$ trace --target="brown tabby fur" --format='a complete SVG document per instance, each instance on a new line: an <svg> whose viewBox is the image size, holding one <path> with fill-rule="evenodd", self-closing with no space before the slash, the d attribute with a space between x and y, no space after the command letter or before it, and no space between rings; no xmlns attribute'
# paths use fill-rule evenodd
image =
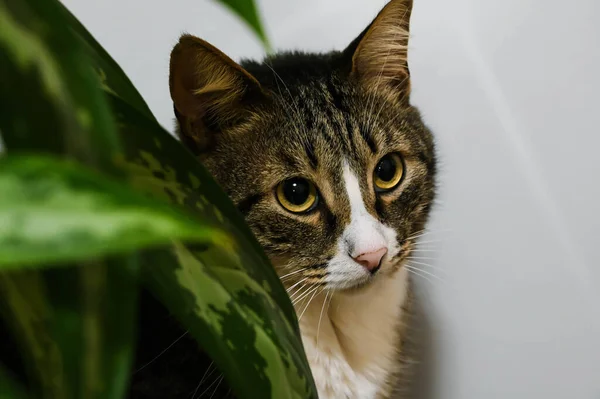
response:
<svg viewBox="0 0 600 399"><path fill-rule="evenodd" d="M384 276L396 273L414 246L414 236L424 229L434 196L436 163L432 136L409 101L410 83L407 59L408 29L412 2L408 0L392 0L369 26L345 51L323 54L281 53L259 62L246 61L239 65L208 43L189 35L182 36L172 53L170 84L181 139L211 172L240 210L280 275L305 268L284 283L289 284L306 277L309 284L322 285L327 274L326 264L335 254L337 241L350 219L350 204L346 196L342 174L342 160L346 160L361 179L360 184L365 206L370 214L395 230L402 250L393 268L380 271ZM408 398L415 365L419 360L418 341L413 328L416 316L413 291L410 287L402 318L398 323L399 335L397 368L390 371L389 388L381 397ZM292 214L279 205L274 192L279 182L300 175L318 186L321 201L315 210L307 214ZM381 157L390 152L399 152L403 158L406 174L400 188L382 195L373 191L372 170Z"/></svg>

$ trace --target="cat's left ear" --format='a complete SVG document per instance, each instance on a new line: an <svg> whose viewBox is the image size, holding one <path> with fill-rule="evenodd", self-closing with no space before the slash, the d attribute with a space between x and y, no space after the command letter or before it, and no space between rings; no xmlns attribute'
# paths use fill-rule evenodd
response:
<svg viewBox="0 0 600 399"><path fill-rule="evenodd" d="M169 87L179 125L179 137L193 152L198 153L206 151L222 133L247 118L255 107L264 99L264 93L258 81L248 72L219 50L207 42L191 35L183 35L171 53Z"/></svg>
<svg viewBox="0 0 600 399"><path fill-rule="evenodd" d="M368 90L388 90L392 95L397 95L400 102L407 103L410 92L410 77L407 59L410 17L412 8L412 0L391 0L382 10L368 27L362 33L345 51L352 53L352 67L351 74Z"/></svg>

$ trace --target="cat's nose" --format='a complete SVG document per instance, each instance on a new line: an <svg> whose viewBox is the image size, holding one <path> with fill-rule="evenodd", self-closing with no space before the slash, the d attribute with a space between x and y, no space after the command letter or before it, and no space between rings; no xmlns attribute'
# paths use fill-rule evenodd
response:
<svg viewBox="0 0 600 399"><path fill-rule="evenodd" d="M381 264L381 261L387 252L387 248L383 247L374 251L363 253L358 256L354 258L355 261L365 267L369 272L374 273L378 270Z"/></svg>

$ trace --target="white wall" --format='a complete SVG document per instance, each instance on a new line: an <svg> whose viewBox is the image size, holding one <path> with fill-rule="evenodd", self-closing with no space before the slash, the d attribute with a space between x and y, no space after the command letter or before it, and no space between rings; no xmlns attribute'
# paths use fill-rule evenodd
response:
<svg viewBox="0 0 600 399"><path fill-rule="evenodd" d="M600 147L600 2L596 0L415 0L410 60L414 86L413 100L437 135L441 160L440 202L431 227L435 261L424 269L438 277L423 281L431 305L435 334L435 397L441 399L600 399L600 183L597 151ZM123 0L63 0L126 70L161 122L171 130L172 108L167 88L168 56L180 33L186 31L205 38L234 58L261 56L261 48L241 23L213 2L198 0L161 1ZM264 0L260 2L269 34L276 48L316 50L340 49L358 34L384 4L385 0Z"/></svg>

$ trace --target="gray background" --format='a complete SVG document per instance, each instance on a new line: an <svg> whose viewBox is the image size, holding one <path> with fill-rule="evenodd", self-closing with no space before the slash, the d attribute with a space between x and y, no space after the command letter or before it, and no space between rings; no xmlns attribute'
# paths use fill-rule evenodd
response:
<svg viewBox="0 0 600 399"><path fill-rule="evenodd" d="M410 62L414 89L413 100L437 135L441 161L441 181L439 202L424 245L429 249L425 278L418 278L424 289L434 331L433 397L443 399L600 399L600 195L597 152L600 145L600 2L596 0L415 0L410 49ZM262 48L239 21L213 2L202 0L153 1L133 0L63 0L125 69L162 124L172 131L172 109L167 84L169 51L184 31L203 37L234 58L262 56ZM270 38L277 49L331 50L344 48L370 21L386 0L261 0L260 5Z"/></svg>

